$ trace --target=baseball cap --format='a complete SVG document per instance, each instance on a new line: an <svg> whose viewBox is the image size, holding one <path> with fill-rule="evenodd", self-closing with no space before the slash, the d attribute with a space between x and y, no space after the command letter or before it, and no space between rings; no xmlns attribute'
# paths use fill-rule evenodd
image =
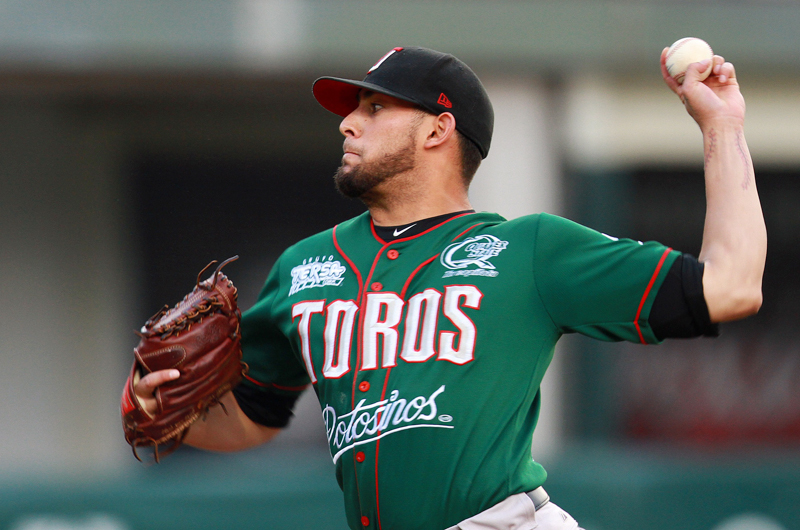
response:
<svg viewBox="0 0 800 530"><path fill-rule="evenodd" d="M467 65L452 55L420 47L395 47L372 66L362 81L344 79L335 77L321 77L314 82L312 90L317 101L326 109L340 116L344 117L357 108L359 90L365 89L395 97L413 103L434 114L449 112L455 117L457 130L477 146L483 158L488 155L493 129L494 115L491 103L481 81Z"/></svg>

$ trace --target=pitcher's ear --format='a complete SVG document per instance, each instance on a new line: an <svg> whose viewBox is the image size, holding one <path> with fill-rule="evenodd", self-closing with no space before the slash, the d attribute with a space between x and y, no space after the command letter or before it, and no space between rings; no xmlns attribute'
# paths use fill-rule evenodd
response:
<svg viewBox="0 0 800 530"><path fill-rule="evenodd" d="M452 138L455 139L456 125L455 117L449 112L445 112L440 114L436 117L425 141L425 147L428 148L436 147L443 144Z"/></svg>

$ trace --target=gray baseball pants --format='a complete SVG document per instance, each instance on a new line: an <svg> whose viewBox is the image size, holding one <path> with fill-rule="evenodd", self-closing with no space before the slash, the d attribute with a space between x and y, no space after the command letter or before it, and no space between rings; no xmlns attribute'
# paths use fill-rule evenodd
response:
<svg viewBox="0 0 800 530"><path fill-rule="evenodd" d="M542 487L530 492L512 495L503 501L482 512L445 530L583 530L570 515L551 501Z"/></svg>

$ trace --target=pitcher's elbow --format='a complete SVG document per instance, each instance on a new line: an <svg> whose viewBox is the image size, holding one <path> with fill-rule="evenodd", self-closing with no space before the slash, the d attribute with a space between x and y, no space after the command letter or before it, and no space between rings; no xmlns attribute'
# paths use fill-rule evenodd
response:
<svg viewBox="0 0 800 530"><path fill-rule="evenodd" d="M757 289L752 289L747 299L743 304L746 314L745 316L749 316L754 315L758 313L763 303L763 294L760 285Z"/></svg>
<svg viewBox="0 0 800 530"><path fill-rule="evenodd" d="M709 311L712 321L717 322L722 322L738 320L754 315L759 311L763 302L763 295L760 287L756 289L738 289L730 293L728 299L723 303L714 308L709 307Z"/></svg>

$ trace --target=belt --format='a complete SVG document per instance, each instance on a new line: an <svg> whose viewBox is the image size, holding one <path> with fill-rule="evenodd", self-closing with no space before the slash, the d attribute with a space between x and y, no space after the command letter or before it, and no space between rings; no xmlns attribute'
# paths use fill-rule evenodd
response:
<svg viewBox="0 0 800 530"><path fill-rule="evenodd" d="M551 500L545 489L541 486L533 490L526 492L526 495L534 502L535 511L538 511Z"/></svg>

